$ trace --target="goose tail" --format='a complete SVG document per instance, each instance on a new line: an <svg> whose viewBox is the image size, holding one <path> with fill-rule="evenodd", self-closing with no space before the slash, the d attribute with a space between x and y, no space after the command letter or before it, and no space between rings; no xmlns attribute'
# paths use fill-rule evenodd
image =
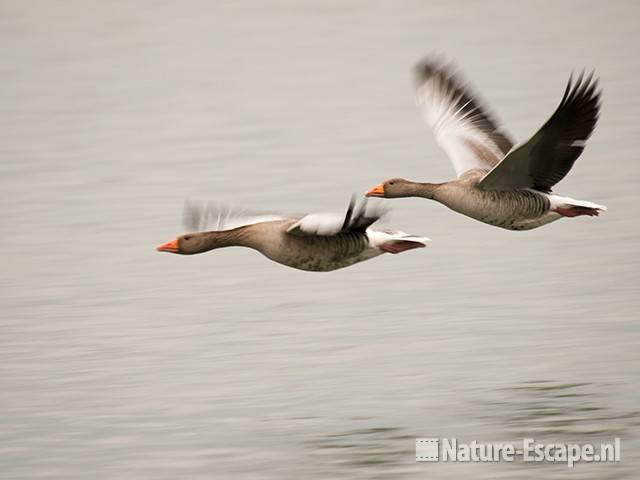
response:
<svg viewBox="0 0 640 480"><path fill-rule="evenodd" d="M425 248L431 240L427 237L409 234L401 231L385 230L378 230L368 229L367 234L371 246L383 252L395 254L417 248Z"/></svg>
<svg viewBox="0 0 640 480"><path fill-rule="evenodd" d="M576 200L568 197L562 197L553 195L550 196L551 206L551 210L565 217L574 217L583 215L592 216L597 216L602 212L607 210L608 207L587 201Z"/></svg>

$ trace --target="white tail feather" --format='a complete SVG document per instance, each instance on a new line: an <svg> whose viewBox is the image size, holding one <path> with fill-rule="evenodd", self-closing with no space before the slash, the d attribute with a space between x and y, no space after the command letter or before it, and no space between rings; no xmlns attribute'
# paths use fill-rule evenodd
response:
<svg viewBox="0 0 640 480"><path fill-rule="evenodd" d="M566 208L574 206L589 208L595 209L601 211L606 211L608 207L601 205L588 201L576 200L569 197L564 197L557 195L548 195L548 197L551 203L551 208L552 210L559 207L562 208Z"/></svg>
<svg viewBox="0 0 640 480"><path fill-rule="evenodd" d="M371 246L378 248L386 243L393 242L410 242L420 244L426 247L431 240L427 237L414 235L400 231L367 229L367 235Z"/></svg>

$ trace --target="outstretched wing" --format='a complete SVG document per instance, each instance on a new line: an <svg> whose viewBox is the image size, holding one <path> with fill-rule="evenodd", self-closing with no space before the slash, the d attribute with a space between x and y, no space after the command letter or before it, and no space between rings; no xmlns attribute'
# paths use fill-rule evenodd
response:
<svg viewBox="0 0 640 480"><path fill-rule="evenodd" d="M507 189L532 188L547 192L568 173L583 150L587 139L591 136L598 119L601 92L597 90L597 80L593 80L593 73L586 78L581 74L574 85L570 78L560 104L552 116L529 141L519 146L508 154L500 163L481 180L479 186L486 189Z"/></svg>
<svg viewBox="0 0 640 480"><path fill-rule="evenodd" d="M367 208L367 199L364 200L358 205L353 197L346 212L343 216L339 214L323 213L309 214L301 218L288 228L287 232L291 234L305 236L310 235L331 236L346 232L365 232L367 228L377 221L384 215L385 211L379 207L375 208Z"/></svg>
<svg viewBox="0 0 640 480"><path fill-rule="evenodd" d="M276 214L254 211L243 209L235 209L221 203L190 201L186 201L184 206L183 215L183 224L190 232L194 232L214 230L218 231L225 230L229 230L243 226L268 221L283 220L288 217Z"/></svg>
<svg viewBox="0 0 640 480"><path fill-rule="evenodd" d="M426 58L415 67L417 103L427 124L432 128L437 141L450 158L458 176L471 169L491 169L501 161L514 144L502 130L486 109L482 108L478 99L462 81L449 68Z"/></svg>

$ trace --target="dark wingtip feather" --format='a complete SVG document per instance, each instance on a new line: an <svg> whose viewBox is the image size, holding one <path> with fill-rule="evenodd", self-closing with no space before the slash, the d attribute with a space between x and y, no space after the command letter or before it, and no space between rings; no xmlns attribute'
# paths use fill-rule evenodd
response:
<svg viewBox="0 0 640 480"><path fill-rule="evenodd" d="M424 57L415 64L413 68L413 72L416 80L420 82L433 76L443 68L444 64L441 58L439 58L435 55L432 54Z"/></svg>
<svg viewBox="0 0 640 480"><path fill-rule="evenodd" d="M359 202L355 201L355 194L351 200L350 204L343 226L343 230L358 231L364 231L370 226L384 216L387 212L387 208L377 204L370 208L367 197L363 199Z"/></svg>
<svg viewBox="0 0 640 480"><path fill-rule="evenodd" d="M560 105L564 105L568 97L570 91L571 91L573 79L573 72L571 72L569 79L565 88L565 90L563 96L561 100Z"/></svg>
<svg viewBox="0 0 640 480"><path fill-rule="evenodd" d="M348 228L351 222L351 221L356 203L356 196L354 193L351 197L344 220L342 227L343 230Z"/></svg>
<svg viewBox="0 0 640 480"><path fill-rule="evenodd" d="M456 89L468 88L467 82L462 77L457 66L454 61L447 61L444 56L428 55L414 65L413 71L415 83L420 85L432 78L437 77L446 82L451 84Z"/></svg>
<svg viewBox="0 0 640 480"><path fill-rule="evenodd" d="M598 81L593 70L587 76L584 68L574 82L571 75L561 102L554 113L537 134L541 143L538 147L540 158L538 167L532 167L531 175L535 182L535 188L545 191L550 191L552 186L565 177L584 149L584 143L592 134L598 121L600 105L600 96L601 92L598 88Z"/></svg>

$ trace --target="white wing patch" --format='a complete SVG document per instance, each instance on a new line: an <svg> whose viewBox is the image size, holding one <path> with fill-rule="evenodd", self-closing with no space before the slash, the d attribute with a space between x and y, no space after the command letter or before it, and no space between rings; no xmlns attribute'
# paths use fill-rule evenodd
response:
<svg viewBox="0 0 640 480"><path fill-rule="evenodd" d="M301 218L290 227L288 228L287 232L295 235L310 235L329 236L336 235L342 232L350 231L355 232L363 232L371 225L377 221L385 214L386 210L379 205L368 208L368 203L366 199L357 204L355 196L351 198L346 214L324 213L319 213L309 214Z"/></svg>
<svg viewBox="0 0 640 480"><path fill-rule="evenodd" d="M332 213L315 213L304 216L291 226L288 228L287 233L313 235L329 236L338 234L343 228L345 217L344 215Z"/></svg>
<svg viewBox="0 0 640 480"><path fill-rule="evenodd" d="M193 201L186 201L183 214L183 222L186 228L192 232L206 231L211 230L216 231L229 230L252 224L270 221L286 220L285 216L269 213L259 212L243 209L235 209L219 203L208 203Z"/></svg>
<svg viewBox="0 0 640 480"><path fill-rule="evenodd" d="M499 162L512 147L512 143L499 129L491 117L480 107L478 102L454 75L445 68L428 61L424 61L416 67L417 82L416 102L426 123L432 127L436 140L449 157L458 176L471 169L489 169Z"/></svg>

